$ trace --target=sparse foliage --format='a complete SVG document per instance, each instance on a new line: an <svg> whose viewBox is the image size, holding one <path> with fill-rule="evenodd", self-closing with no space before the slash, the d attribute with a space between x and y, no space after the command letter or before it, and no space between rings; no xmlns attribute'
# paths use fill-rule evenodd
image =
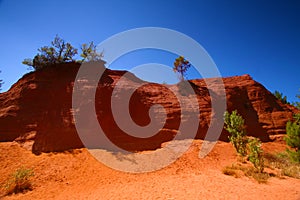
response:
<svg viewBox="0 0 300 200"><path fill-rule="evenodd" d="M38 49L38 54L32 59L28 58L24 59L22 63L31 67L35 70L39 70L51 65L72 62L78 62L78 63L94 61L98 61L102 60L103 56L103 53L98 53L96 49L96 44L95 46L93 42L91 42L87 44L82 44L81 47L81 52L80 56L82 57L82 60L75 61L73 56L77 55L78 51L77 49L73 47L70 43L65 42L63 39L56 35L56 36L52 42L51 41L51 46L45 46Z"/></svg>
<svg viewBox="0 0 300 200"><path fill-rule="evenodd" d="M178 72L180 75L180 81L183 81L185 78L185 74L187 71L189 67L190 69L191 64L182 56L180 56L175 60L173 70L174 72Z"/></svg>
<svg viewBox="0 0 300 200"><path fill-rule="evenodd" d="M34 176L34 173L32 169L22 167L18 169L13 173L12 172L10 179L6 182L5 187L7 194L17 193L22 192L26 190L30 190L32 188L32 184L30 179Z"/></svg>
<svg viewBox="0 0 300 200"><path fill-rule="evenodd" d="M227 110L224 115L225 128L230 134L229 139L230 141L233 145L237 152L240 156L245 157L247 154L247 141L246 132L244 126L244 119L238 114L236 110L231 113L231 115Z"/></svg>
<svg viewBox="0 0 300 200"><path fill-rule="evenodd" d="M90 44L82 44L81 46L81 50L83 52L79 55L83 58L81 62L98 61L102 60L103 56L103 53L98 53L96 47L93 42L88 43Z"/></svg>
<svg viewBox="0 0 300 200"><path fill-rule="evenodd" d="M288 103L287 98L286 96L283 96L283 94L276 90L273 94L273 95L283 103L286 104Z"/></svg>
<svg viewBox="0 0 300 200"><path fill-rule="evenodd" d="M57 36L56 36L52 42L51 41L51 46L45 46L38 49L39 53L33 58L35 59L24 59L23 64L33 67L36 71L50 65L63 63L72 62L74 61L73 57L77 54L77 49L73 47L70 43L65 42L64 40Z"/></svg>
<svg viewBox="0 0 300 200"><path fill-rule="evenodd" d="M263 151L261 147L261 143L259 139L255 138L250 138L248 142L249 152L249 160L254 166L258 171L262 173L264 169L264 162L263 155Z"/></svg>
<svg viewBox="0 0 300 200"><path fill-rule="evenodd" d="M290 150L288 149L287 151L291 159L296 162L300 162L300 114L296 114L295 117L295 121L293 122L289 121L286 125L286 137L283 139L286 141L287 145L291 147L294 150Z"/></svg>

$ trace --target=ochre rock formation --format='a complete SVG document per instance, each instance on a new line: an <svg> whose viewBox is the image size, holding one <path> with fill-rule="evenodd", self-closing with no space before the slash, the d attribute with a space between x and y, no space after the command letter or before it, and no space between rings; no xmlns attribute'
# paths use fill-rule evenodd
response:
<svg viewBox="0 0 300 200"><path fill-rule="evenodd" d="M73 115L75 111L72 107L72 94L76 75L80 66L78 63L67 63L50 67L34 72L25 75L6 92L0 94L0 141L17 141L21 143L31 142L33 153L57 151L62 151L70 149L83 147L82 136L86 139L85 145L89 148L112 148L106 141L94 140L93 133L79 136L75 127ZM144 82L126 71L119 71L106 69L103 74L97 86L94 105L99 124L109 141L121 148L132 151L155 149L160 147L162 143L173 139L176 134L180 134L179 139L192 137L191 133L183 132L177 133L181 123L188 127L191 122L187 119L181 119L182 113L178 96L188 102L191 97L188 92L180 90L180 84L174 85L165 85ZM231 111L236 109L244 118L248 135L257 137L264 141L270 141L270 135L285 134L285 123L291 119L297 109L278 100L263 86L247 75L223 78L226 91L226 98L227 110ZM133 122L140 126L145 126L152 122L148 113L152 105L161 104L166 112L166 120L162 113L163 109L157 109L155 116L156 121L161 122L163 127L154 135L146 138L136 137L126 133L118 126L111 109L111 96L115 96L122 103L122 95L114 94L114 90L127 93L137 87L130 99L128 109ZM190 104L184 114L188 116L190 111L197 106L200 112L196 138L204 139L211 120L211 100L214 94L210 92L204 80L200 79L188 81L197 97L198 105ZM228 133L223 129L219 140L228 141ZM88 83L96 80L84 80L88 82L82 90L83 94L89 90ZM80 108L82 115L85 106L83 102ZM87 112L86 123L89 123L89 116ZM117 85L122 76L122 84ZM124 111L120 109L121 117Z"/></svg>

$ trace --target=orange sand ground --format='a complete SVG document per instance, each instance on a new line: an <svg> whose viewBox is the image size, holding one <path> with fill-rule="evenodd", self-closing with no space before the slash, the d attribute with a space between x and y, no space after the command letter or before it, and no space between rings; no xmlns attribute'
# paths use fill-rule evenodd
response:
<svg viewBox="0 0 300 200"><path fill-rule="evenodd" d="M23 148L18 144L14 142L0 143L0 185L2 185L11 173L21 166L32 168L36 174L33 180L34 187L32 191L29 191L23 194L15 194L8 196L4 196L4 191L0 188L0 199L55 199L169 199L233 199L278 200L283 199L296 200L300 199L300 180L286 177L283 180L275 177L270 178L267 184L259 184L256 181L246 177L236 178L222 174L222 168L237 161L234 150L230 143L218 142L214 149L208 156L203 159L198 159L198 154L202 141L196 139L192 146L182 157L172 164L165 168L158 171L141 174L134 174L117 171L107 167L92 157L86 149L79 149L72 152L58 153L45 153L38 156ZM264 150L271 152L282 151L286 148L283 143L264 143Z"/></svg>

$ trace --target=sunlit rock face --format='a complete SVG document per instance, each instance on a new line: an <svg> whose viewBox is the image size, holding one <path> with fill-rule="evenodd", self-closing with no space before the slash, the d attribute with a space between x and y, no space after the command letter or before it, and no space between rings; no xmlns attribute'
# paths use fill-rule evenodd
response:
<svg viewBox="0 0 300 200"><path fill-rule="evenodd" d="M141 80L132 74L125 71L119 71L106 69L99 80L80 80L86 84L81 90L82 94L96 89L95 99L92 99L94 106L98 123L105 134L103 140L94 140L95 133L87 133L87 135L78 135L75 125L74 114L85 114L87 124L92 116L84 112L87 99L76 99L83 102L78 110L72 109L72 96L75 80L80 64L76 63L69 63L53 66L34 72L25 75L6 92L0 94L0 141L16 141L23 144L28 143L34 153L61 151L87 146L89 148L114 148L107 143L107 139L112 143L120 148L131 151L149 150L159 148L163 142L170 141L177 135L178 139L190 138L194 134L178 131L180 125L189 126L191 122L189 118L195 110L198 110L195 138L204 139L212 120L211 101L213 97L218 101L226 101L228 111L236 110L243 116L248 135L257 137L264 141L270 141L270 135L285 134L285 123L291 119L297 109L292 106L282 103L278 100L263 86L247 75L223 78L226 94L226 100L218 95L218 89L223 87L218 80L209 90L205 81L214 82L214 79L205 80L199 79L188 82L193 91L186 91L180 84L172 85L149 83ZM133 122L136 126L145 127L152 123L156 123L159 128L151 136L145 135L147 131L141 131L133 134L123 129L121 125L117 123L112 108L112 102L118 102L115 109L120 109L118 116ZM129 99L129 103L119 107L121 103L125 103L122 94L132 93ZM223 129L219 140L228 141L228 133ZM179 99L187 103L183 112ZM162 105L156 109L150 109L155 105ZM191 101L192 97L196 97L196 101ZM82 137L86 139L83 146ZM129 117L124 109L128 109Z"/></svg>

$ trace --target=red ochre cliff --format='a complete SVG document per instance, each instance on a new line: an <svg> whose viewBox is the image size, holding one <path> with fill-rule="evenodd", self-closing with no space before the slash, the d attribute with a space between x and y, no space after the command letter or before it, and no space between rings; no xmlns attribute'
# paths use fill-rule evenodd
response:
<svg viewBox="0 0 300 200"><path fill-rule="evenodd" d="M57 151L62 151L75 148L84 147L77 133L74 123L72 105L72 94L74 83L80 64L74 63L69 63L50 67L34 72L25 75L6 92L0 94L0 141L15 141L25 144L31 148L34 153ZM129 72L117 89L125 92L136 85L143 83L131 96L128 108L133 121L140 126L145 126L150 123L149 109L152 105L159 104L163 106L166 112L166 119L158 119L166 122L163 127L156 135L145 138L134 137L124 132L117 124L114 119L111 108L111 98L114 89L119 80L127 72L106 69L99 81L95 98L95 105L98 122L107 137L112 142L123 149L134 151L159 148L162 143L173 139L176 134L181 122L181 110L179 102L175 94L170 91L168 87L177 88L181 85L165 85L144 82ZM244 118L248 135L257 137L264 141L270 141L270 136L285 133L285 125L288 120L292 119L293 113L297 112L297 109L278 100L262 85L247 75L223 78L226 92L226 98L227 110L231 111L236 109ZM205 137L211 118L211 95L204 80L199 79L188 81L196 94L200 113L198 130L195 138L201 139ZM219 140L228 141L228 133L223 129ZM96 146L105 148L106 144L101 144L101 141L94 141ZM180 133L181 138L189 138L188 133ZM189 94L179 94L184 98L189 98Z"/></svg>

